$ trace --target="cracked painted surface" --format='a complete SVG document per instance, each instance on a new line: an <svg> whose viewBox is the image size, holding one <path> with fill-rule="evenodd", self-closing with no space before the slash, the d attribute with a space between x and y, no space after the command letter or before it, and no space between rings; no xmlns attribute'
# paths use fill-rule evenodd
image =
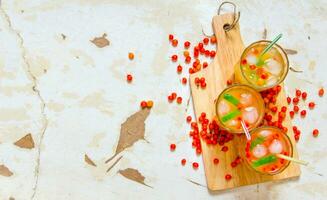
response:
<svg viewBox="0 0 327 200"><path fill-rule="evenodd" d="M202 163L201 158L194 155L188 136L188 125L184 123L186 114L193 114L192 103L186 102L190 95L189 89L181 85L175 70L175 65L170 63L169 56L178 51L168 45L167 35L172 32L181 40L196 42L201 38L202 28L207 35L211 33L211 18L216 13L218 2L209 0L156 1L58 0L2 0L0 10L0 172L0 199L169 199L217 199L284 199L286 195L290 199L327 199L326 164L327 121L326 98L313 98L318 106L304 119L296 118L293 123L302 128L302 138L298 145L300 157L310 162L311 166L306 168L302 167L302 176L297 180L249 186L222 192L207 191L202 164L196 172L190 166L182 167L179 162L181 158ZM314 97L319 86L326 86L326 53L327 45L325 41L327 4L325 0L309 1L237 1L241 14L240 24L245 44L263 38L263 34L269 39L282 32L284 36L280 44L298 53L289 55L291 66L304 73L290 73L286 80L288 93L294 93L295 88L301 88ZM124 151L123 157L115 158L111 163L105 163L106 159L115 153L121 126L126 119L138 110L139 102L144 99L152 99L155 103L150 115L145 122L145 140L140 140ZM119 175L119 171L130 168L137 170L141 178L150 188ZM167 105L166 96L173 91L183 95L183 105ZM33 140L33 148L21 148L13 144L30 133ZM111 45L99 44L103 49L89 41L104 35ZM311 133L313 128L320 128L320 138L312 138ZM126 73L133 73L134 79L130 85L125 82ZM173 154L168 150L171 142L177 143L177 149ZM128 60L128 52L134 52L136 58L132 61Z"/></svg>

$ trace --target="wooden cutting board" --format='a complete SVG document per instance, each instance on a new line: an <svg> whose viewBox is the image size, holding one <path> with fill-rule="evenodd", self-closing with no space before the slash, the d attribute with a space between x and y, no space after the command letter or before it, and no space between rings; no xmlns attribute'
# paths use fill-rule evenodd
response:
<svg viewBox="0 0 327 200"><path fill-rule="evenodd" d="M194 74L190 74L190 82L195 114L197 118L201 115L201 112L205 112L210 120L215 116L215 110L214 101L222 90L227 87L226 83L228 79L233 79L234 66L238 61L245 47L241 38L239 25L238 22L234 28L227 32L224 31L223 26L227 23L232 23L234 14L230 13L213 17L213 28L217 41L217 53L211 64L206 68ZM230 148L226 153L221 151L221 145L209 146L203 141L201 141L204 166L208 188L211 190L222 190L269 181L274 181L296 177L300 175L300 168L297 164L291 163L288 168L281 173L273 176L261 175L250 169L243 163L234 168L229 165L240 153L238 148L244 145L245 140L245 136L240 137L236 137L225 145ZM289 129L288 133L294 146L293 151L294 158L298 158L298 154L295 141L292 132L291 120L288 114L283 124ZM197 88L194 82L194 77L205 77L207 85L206 89ZM277 106L287 105L286 96L283 86L277 98ZM233 178L229 181L225 180L225 173L231 174ZM218 165L213 164L213 158L219 158L220 161Z"/></svg>

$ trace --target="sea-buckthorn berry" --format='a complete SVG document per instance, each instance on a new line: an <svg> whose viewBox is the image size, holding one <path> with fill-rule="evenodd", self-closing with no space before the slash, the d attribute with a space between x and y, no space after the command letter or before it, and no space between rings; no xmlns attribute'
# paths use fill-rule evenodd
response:
<svg viewBox="0 0 327 200"><path fill-rule="evenodd" d="M189 124L192 120L192 117L191 116L187 116L186 120Z"/></svg>
<svg viewBox="0 0 327 200"><path fill-rule="evenodd" d="M212 44L216 43L216 39L215 35L213 35L210 37L210 41Z"/></svg>
<svg viewBox="0 0 327 200"><path fill-rule="evenodd" d="M182 165L184 166L186 163L186 159L182 159L181 162Z"/></svg>
<svg viewBox="0 0 327 200"><path fill-rule="evenodd" d="M208 64L207 62L203 62L203 68L205 68L209 65Z"/></svg>
<svg viewBox="0 0 327 200"><path fill-rule="evenodd" d="M188 78L184 77L182 79L182 84L185 84L183 85L187 84L187 79Z"/></svg>
<svg viewBox="0 0 327 200"><path fill-rule="evenodd" d="M225 176L225 180L227 180L227 181L231 180L232 176L230 174L226 174Z"/></svg>
<svg viewBox="0 0 327 200"><path fill-rule="evenodd" d="M173 39L172 42L172 46L175 47L178 45L178 40L177 39Z"/></svg>
<svg viewBox="0 0 327 200"><path fill-rule="evenodd" d="M206 88L207 85L206 82L201 82L200 86L201 84L201 88Z"/></svg>
<svg viewBox="0 0 327 200"><path fill-rule="evenodd" d="M305 100L307 97L307 93L306 92L302 92L302 96L301 94L303 100Z"/></svg>
<svg viewBox="0 0 327 200"><path fill-rule="evenodd" d="M227 85L232 85L233 81L230 79L227 80Z"/></svg>
<svg viewBox="0 0 327 200"><path fill-rule="evenodd" d="M135 59L134 58L134 54L131 52L128 53L128 58L131 60Z"/></svg>
<svg viewBox="0 0 327 200"><path fill-rule="evenodd" d="M319 88L318 94L321 98L324 94L324 89L322 87L320 90Z"/></svg>
<svg viewBox="0 0 327 200"><path fill-rule="evenodd" d="M247 60L245 59L244 58L241 62L242 65L246 65L247 64Z"/></svg>
<svg viewBox="0 0 327 200"><path fill-rule="evenodd" d="M199 166L200 165L196 162L193 162L192 165L194 169L197 169Z"/></svg>
<svg viewBox="0 0 327 200"><path fill-rule="evenodd" d="M206 113L204 112L202 112L201 115L202 118L205 118L206 117Z"/></svg>
<svg viewBox="0 0 327 200"><path fill-rule="evenodd" d="M300 135L294 135L294 138L296 142L298 142L300 138Z"/></svg>
<svg viewBox="0 0 327 200"><path fill-rule="evenodd" d="M196 59L199 55L199 51L194 51L193 54L193 55Z"/></svg>
<svg viewBox="0 0 327 200"><path fill-rule="evenodd" d="M184 43L184 48L189 48L190 47L190 43L191 42L187 41L185 42Z"/></svg>
<svg viewBox="0 0 327 200"><path fill-rule="evenodd" d="M296 104L293 108L293 110L296 114L299 110L299 108Z"/></svg>
<svg viewBox="0 0 327 200"><path fill-rule="evenodd" d="M310 109L313 109L315 107L315 103L314 102L310 102L308 105Z"/></svg>
<svg viewBox="0 0 327 200"><path fill-rule="evenodd" d="M134 79L133 78L131 74L128 74L126 77L127 81L130 82Z"/></svg>
<svg viewBox="0 0 327 200"><path fill-rule="evenodd" d="M180 73L182 72L183 68L181 65L178 65L177 68L177 72Z"/></svg>
<svg viewBox="0 0 327 200"><path fill-rule="evenodd" d="M172 61L175 62L178 60L178 56L176 55L172 55L171 58Z"/></svg>
<svg viewBox="0 0 327 200"><path fill-rule="evenodd" d="M197 76L194 80L194 82L197 86L198 85L200 84L200 80Z"/></svg>
<svg viewBox="0 0 327 200"><path fill-rule="evenodd" d="M296 96L299 97L301 96L301 91L297 89L296 90Z"/></svg>
<svg viewBox="0 0 327 200"><path fill-rule="evenodd" d="M199 50L203 49L203 43L198 43L198 46Z"/></svg>
<svg viewBox="0 0 327 200"><path fill-rule="evenodd" d="M219 159L218 158L214 158L213 161L213 162L216 166L219 162Z"/></svg>
<svg viewBox="0 0 327 200"><path fill-rule="evenodd" d="M203 41L203 42L206 46L209 42L209 38L204 38Z"/></svg>
<svg viewBox="0 0 327 200"><path fill-rule="evenodd" d="M174 38L175 37L171 34L169 34L169 41L172 41Z"/></svg>
<svg viewBox="0 0 327 200"><path fill-rule="evenodd" d="M216 53L213 49L211 52L210 50L210 57L213 58L215 57Z"/></svg>
<svg viewBox="0 0 327 200"><path fill-rule="evenodd" d="M275 113L276 111L277 113L278 108L275 106L270 109L270 110Z"/></svg>
<svg viewBox="0 0 327 200"><path fill-rule="evenodd" d="M291 118L293 118L295 113L293 112L295 111L290 111L289 114Z"/></svg>
<svg viewBox="0 0 327 200"><path fill-rule="evenodd" d="M170 150L173 151L176 149L176 144L172 143L174 144L170 144Z"/></svg>
<svg viewBox="0 0 327 200"><path fill-rule="evenodd" d="M293 100L293 104L296 104L294 105L298 104L299 100L299 98L298 97L294 97Z"/></svg>
<svg viewBox="0 0 327 200"><path fill-rule="evenodd" d="M168 101L171 102L174 100L172 96L173 95L169 95L168 97Z"/></svg>
<svg viewBox="0 0 327 200"><path fill-rule="evenodd" d="M287 111L287 107L286 106L282 106L281 110L282 112L286 112Z"/></svg>
<svg viewBox="0 0 327 200"><path fill-rule="evenodd" d="M290 97L287 97L287 103L290 104L292 100Z"/></svg>
<svg viewBox="0 0 327 200"><path fill-rule="evenodd" d="M194 69L193 68L189 68L189 74L193 74L194 73Z"/></svg>
<svg viewBox="0 0 327 200"><path fill-rule="evenodd" d="M187 63L190 63L191 61L191 57L189 56L188 55L185 59L186 64Z"/></svg>
<svg viewBox="0 0 327 200"><path fill-rule="evenodd" d="M147 106L148 108L152 108L154 103L153 102L152 100L148 100L147 102Z"/></svg>
<svg viewBox="0 0 327 200"><path fill-rule="evenodd" d="M143 108L146 108L147 106L147 102L145 101L141 101L140 105L142 109Z"/></svg>
<svg viewBox="0 0 327 200"><path fill-rule="evenodd" d="M233 161L232 163L231 161L231 167L234 168L237 166L237 163Z"/></svg>
<svg viewBox="0 0 327 200"><path fill-rule="evenodd" d="M189 52L190 51L184 51L183 53L184 57L186 57L190 55Z"/></svg>
<svg viewBox="0 0 327 200"><path fill-rule="evenodd" d="M251 65L248 67L252 70L255 70L256 68L256 66L255 65Z"/></svg>
<svg viewBox="0 0 327 200"><path fill-rule="evenodd" d="M183 103L182 102L182 97L177 97L176 103L177 102L179 104Z"/></svg>
<svg viewBox="0 0 327 200"><path fill-rule="evenodd" d="M205 56L208 57L210 56L210 51L209 50L205 50Z"/></svg>
<svg viewBox="0 0 327 200"><path fill-rule="evenodd" d="M221 150L221 151L226 152L228 151L228 147L227 146L223 146Z"/></svg>
<svg viewBox="0 0 327 200"><path fill-rule="evenodd" d="M302 110L300 113L302 117L305 117L306 115L306 110Z"/></svg>
<svg viewBox="0 0 327 200"><path fill-rule="evenodd" d="M319 134L319 130L318 129L314 129L312 133L314 137L317 137Z"/></svg>
<svg viewBox="0 0 327 200"><path fill-rule="evenodd" d="M177 95L175 92L172 92L171 97L172 95L173 100L176 99Z"/></svg>

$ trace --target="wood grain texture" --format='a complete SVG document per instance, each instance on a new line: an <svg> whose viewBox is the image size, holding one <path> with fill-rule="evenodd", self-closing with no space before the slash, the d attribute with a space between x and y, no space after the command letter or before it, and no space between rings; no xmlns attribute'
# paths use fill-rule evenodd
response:
<svg viewBox="0 0 327 200"><path fill-rule="evenodd" d="M211 64L206 68L194 74L190 75L190 83L192 94L195 113L197 118L200 116L201 112L205 112L209 118L213 118L215 115L214 101L222 90L226 87L227 80L233 78L234 66L238 61L245 47L240 34L239 23L230 31L226 33L222 28L224 24L233 22L233 14L225 14L213 17L213 27L217 40L217 53ZM279 174L273 176L261 175L250 169L243 163L235 168L231 168L230 164L240 153L240 148L244 148L245 136L236 136L233 140L224 145L229 146L229 151L225 153L221 151L221 146L217 145L213 146L208 146L205 142L201 141L204 166L207 181L207 185L210 190L223 190L236 187L270 181L280 180L300 176L300 167L295 164L291 164L286 170ZM294 157L298 158L298 155L295 142L291 132L292 128L290 117L287 115L284 124L289 130L288 134L290 137L294 146ZM205 77L207 84L206 89L197 88L193 81L195 77ZM278 106L283 105L287 105L285 92L283 87L277 99ZM224 177L226 173L230 173L233 177L230 181L225 181ZM217 166L213 164L213 158L219 158L220 162Z"/></svg>

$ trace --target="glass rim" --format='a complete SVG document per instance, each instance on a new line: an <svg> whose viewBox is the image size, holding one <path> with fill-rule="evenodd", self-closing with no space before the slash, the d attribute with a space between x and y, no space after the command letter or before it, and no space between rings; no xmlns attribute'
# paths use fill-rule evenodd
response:
<svg viewBox="0 0 327 200"><path fill-rule="evenodd" d="M254 88L260 91L266 90L271 88L277 85L278 85L284 81L289 71L289 62L287 54L283 48L279 45L276 43L273 45L278 47L277 49L281 50L281 51L284 55L286 62L286 66L283 68L286 68L286 71L282 78L277 82L273 85L271 86L261 87L254 84L250 82L246 76L245 76L241 66L241 62L240 61L240 65L239 65L242 77L244 77L244 78L248 84L249 84ZM245 48L241 55L240 59L241 61L243 57L245 53L248 49L254 45L255 45L259 43L270 43L273 41L267 40L259 40L252 43Z"/></svg>
<svg viewBox="0 0 327 200"><path fill-rule="evenodd" d="M260 93L252 87L248 85L244 84L234 84L224 89L218 96L215 103L215 111L219 125L222 126L223 129L228 131L234 134L243 133L244 135L244 132L242 130L238 131L233 130L225 126L223 122L220 119L218 113L218 105L219 99L221 99L222 94L231 88L236 87L244 87L250 90L254 90L252 91L259 94L258 95L259 99L257 98L261 103L263 110L264 111L259 113L264 113L265 105ZM263 120L264 116L264 114L259 114L259 118L254 127L250 128L249 127L249 131L253 130L258 127Z"/></svg>
<svg viewBox="0 0 327 200"><path fill-rule="evenodd" d="M250 134L252 135L253 133L262 129L270 128L271 129L277 130L283 134L283 137L284 135L286 139L290 144L290 157L293 157L293 145L292 141L288 135L288 134L283 132L281 129L277 128L278 127L264 125L256 128L252 130ZM253 167L252 166L249 162L247 158L245 158L247 165L252 169L258 173L264 175L276 175L282 173L285 169L289 168L288 167L291 163L291 161L287 161L287 164L285 165L277 171L273 173L266 173L258 170Z"/></svg>

